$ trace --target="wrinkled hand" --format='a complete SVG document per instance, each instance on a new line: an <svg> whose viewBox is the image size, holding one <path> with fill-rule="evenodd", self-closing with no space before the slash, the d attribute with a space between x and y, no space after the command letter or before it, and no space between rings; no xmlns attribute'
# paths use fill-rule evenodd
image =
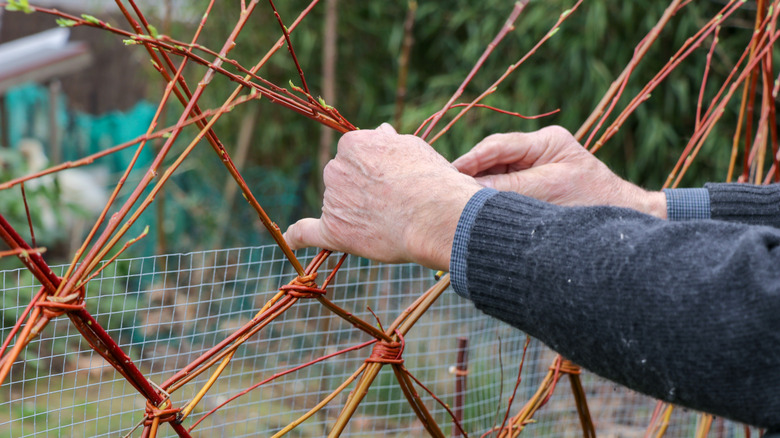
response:
<svg viewBox="0 0 780 438"><path fill-rule="evenodd" d="M608 169L603 163L582 147L565 128L552 126L530 133L515 133L497 134L486 137L470 151L453 162L454 166L466 175L474 176L480 184L505 191L512 191L544 201L560 205L573 206L607 205L631 208L663 218L666 218L666 202L663 192L648 192L635 185L620 178Z"/></svg>
<svg viewBox="0 0 780 438"><path fill-rule="evenodd" d="M384 262L415 262L434 269L448 270L452 241L460 214L468 201L481 187L474 179L461 173L424 141L412 135L400 135L387 123L374 130L363 130L347 133L340 139L336 156L326 166L323 173L325 188L321 218L305 218L289 227L284 236L293 249L311 246L346 252Z"/></svg>

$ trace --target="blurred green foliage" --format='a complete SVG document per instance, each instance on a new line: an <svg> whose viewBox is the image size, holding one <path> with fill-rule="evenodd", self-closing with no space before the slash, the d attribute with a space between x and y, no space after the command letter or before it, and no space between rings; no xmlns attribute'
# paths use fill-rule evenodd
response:
<svg viewBox="0 0 780 438"><path fill-rule="evenodd" d="M426 0L391 2L342 0L338 3L336 99L327 101L358 127L371 128L390 120L401 133L412 133L424 119L444 105L502 26L514 5L509 1ZM434 145L446 158L455 159L492 132L528 131L556 123L576 132L632 56L633 50L661 16L668 2L620 2L613 0L588 0L566 20L558 32L519 68L483 103L531 116L560 108L560 113L537 120L526 120L481 109L474 109ZM317 157L322 129L317 123L264 100L246 104L223 116L214 128L235 159L242 126L250 126L251 146L247 160L236 160L244 176L271 217L282 229L302 216L319 215L321 178ZM131 233L136 235L148 224L153 232L132 250L145 254L240 246L268 241L253 212L238 195L226 188L233 185L216 154L204 142L177 172ZM694 130L696 107L710 39L669 76L597 155L619 174L650 189L660 188ZM548 31L574 0L531 0L510 33L496 49L459 100L468 101L481 93L512 64L524 56ZM613 116L651 79L679 47L723 7L721 0L692 1L671 20L632 77ZM705 94L705 107L731 69L752 35L754 4L751 0L722 27ZM683 185L696 186L725 178L738 101L736 97L683 181ZM292 34L293 44L313 94L318 96L323 88L322 77L325 1L322 0ZM283 34L268 3L261 1L228 55L246 67L252 67ZM216 2L198 43L219 51L236 23L240 9L234 2ZM405 17L411 5L416 5L403 114L395 115ZM282 48L259 73L262 77L282 86L302 83L287 50ZM219 107L236 85L218 74L200 102L201 109ZM185 23L151 18L157 30L188 42L198 20ZM308 4L308 0L277 2L281 17L288 26ZM199 82L205 70L191 62L186 73L191 85ZM175 155L195 136L196 129L187 127L174 148ZM179 115L182 105L172 102L162 125L171 125ZM183 16L201 16L207 1L197 0ZM149 79L159 82L148 97L157 101L164 86L154 71ZM147 56L141 46L126 47L132 56ZM257 114L248 118L250 105ZM7 208L19 210L18 202ZM329 147L335 153L336 139Z"/></svg>
<svg viewBox="0 0 780 438"><path fill-rule="evenodd" d="M327 101L358 127L371 128L389 120L401 133L412 133L424 119L444 105L502 26L513 7L513 1L424 0L392 2L342 0L338 3L336 99ZM528 131L556 123L576 132L632 56L633 50L661 16L668 2L620 2L613 0L588 0L567 19L557 33L520 67L483 103L531 116L560 108L560 113L537 120L526 120L481 109L474 109L434 145L446 158L455 159L492 132ZM246 160L236 159L243 175L271 217L282 229L302 216L319 215L321 177L317 157L322 129L317 123L264 100L247 104L223 116L214 128L235 159L242 127L249 126L251 147ZM145 254L240 246L268 241L252 210L227 187L233 185L216 154L204 142L177 172L131 233L136 235L149 224L153 232L132 250ZM696 107L710 39L661 84L615 136L597 154L620 175L651 189L660 188L694 130ZM459 100L467 102L489 87L508 67L526 54L576 0L532 0ZM675 51L724 6L722 0L691 2L674 17L634 73L613 116L658 72ZM751 0L722 27L704 98L705 107L750 41L755 4ZM683 181L686 187L724 179L739 100L738 94ZM318 96L323 88L322 78L325 2L321 1L290 36L313 94ZM261 1L228 55L246 67L252 67L283 34L269 5ZM240 6L232 2L216 2L198 43L219 51L239 18ZM283 47L258 74L280 86L302 83L287 50ZM415 4L404 113L395 115L405 20L410 6ZM200 103L201 108L219 107L236 85L217 74ZM159 32L188 42L198 20L186 22L151 18ZM281 17L288 26L308 4L308 0L277 2ZM195 128L186 128L173 149L177 155L196 134ZM205 70L191 62L186 73L191 86L200 81ZM14 200L0 203L24 222L23 207L14 193ZM182 109L178 102L172 103L160 126L172 124ZM149 75L159 86L150 88L149 99L156 102L165 86L154 71ZM197 0L181 16L201 16L207 1ZM35 193L31 185L31 199L49 202L56 193ZM147 57L142 46L125 47L129 56ZM129 187L136 183L146 164L143 169L130 177Z"/></svg>
<svg viewBox="0 0 780 438"><path fill-rule="evenodd" d="M515 130L533 130L549 124L560 124L574 132L590 113L613 80L631 58L633 50L662 15L667 2L621 2L610 0L588 0L564 23L560 31L506 81L485 103L529 115L560 109L561 113L539 120L523 120L476 108L434 146L452 160L490 133ZM503 24L513 5L508 1L419 0L415 16L406 105L397 130L409 133L446 102ZM337 101L332 103L356 126L369 128L393 119L406 2L361 2L339 1ZM598 155L620 174L651 189L660 187L692 132L709 40L663 84ZM293 170L315 158L320 131L314 122L261 101L261 116L256 126L251 158L254 163L285 169L298 177ZM506 37L468 88L462 100L469 100L488 87L509 65L522 57L552 26L560 14L575 2L571 0L531 1L516 23L516 29ZM719 1L692 2L676 15L636 71L624 93L623 105L645 85L673 53L723 6ZM706 94L710 98L746 45L752 33L752 11L749 4L723 27ZM691 186L724 178L736 110L732 105L684 183ZM324 6L319 5L291 36L313 94L321 89L322 38ZM230 55L250 67L281 34L268 5L261 4ZM204 34L204 44L218 49L236 21L237 7L219 3ZM278 84L300 83L289 55L282 49L259 74ZM319 207L316 191L317 167L311 165L305 182L310 215ZM308 1L291 1L278 4L284 22L289 25ZM217 130L227 144L233 143L240 118L233 116ZM211 87L209 106L218 105L232 83Z"/></svg>

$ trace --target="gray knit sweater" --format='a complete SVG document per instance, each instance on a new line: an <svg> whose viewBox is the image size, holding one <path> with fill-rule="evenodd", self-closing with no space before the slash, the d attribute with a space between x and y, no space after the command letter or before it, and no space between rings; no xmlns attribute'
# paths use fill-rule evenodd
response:
<svg viewBox="0 0 780 438"><path fill-rule="evenodd" d="M451 264L455 291L472 300L479 309L529 333L584 368L633 389L670 402L764 428L780 429L780 186L759 187L733 184L709 184L712 220L684 222L665 221L627 209L608 207L565 208L511 193L484 190L473 197L459 221Z"/></svg>

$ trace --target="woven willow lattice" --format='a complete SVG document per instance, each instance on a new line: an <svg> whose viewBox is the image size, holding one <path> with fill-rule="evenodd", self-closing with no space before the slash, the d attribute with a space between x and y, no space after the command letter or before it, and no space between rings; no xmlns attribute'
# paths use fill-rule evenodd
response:
<svg viewBox="0 0 780 438"><path fill-rule="evenodd" d="M389 321L341 306L328 297L328 290L337 285L346 254L333 261L329 250L301 259L290 250L278 229L244 180L212 128L225 113L245 103L264 98L342 133L356 129L349 121L310 90L292 44L291 34L318 2L314 1L293 21L284 21L270 0L270 11L278 20L280 36L277 43L251 68L230 59L230 52L260 1L241 1L239 19L218 52L197 44L215 2L209 2L201 21L189 43L158 34L136 3L116 1L132 30L122 30L90 15L75 16L51 9L29 6L26 1L9 2L6 9L55 15L58 25L89 27L114 34L144 48L167 84L155 119L144 136L87 158L2 184L1 189L10 189L47 173L82 164L120 149L136 147L136 157L151 139L164 138L163 146L136 187L125 187L127 176L136 166L135 158L128 166L107 205L70 265L55 272L36 249L0 214L0 237L12 248L1 255L18 257L40 285L0 349L0 382L14 382L14 363L51 322L60 323L66 316L90 346L130 384L145 402L137 414L141 436L154 437L165 427L181 436L189 436L203 421L233 399L229 397L203 409L209 391L216 391L224 371L239 362L248 345L258 342L264 332L291 322L305 323L305 318L281 321L308 302L329 315L346 321L370 340L305 361L268 376L258 384L238 383L247 390L286 373L293 373L334 356L367 347L372 349L335 390L323 394L305 387L302 392L318 393L317 401L304 396L308 410L297 419L281 421L275 436L283 435L317 414L353 383L351 393L327 427L329 436L341 435L383 368L391 368L397 389L426 432L436 437L446 435L420 394L426 392L449 413L460 433L463 412L453 412L405 367L404 352L411 350L410 332L448 287L446 274ZM127 239L126 234L177 169L203 140L212 147L273 239L291 271L286 284L273 286L279 291L254 308L253 314L219 330L204 349L191 349L172 375L145 373L127 346L117 343L117 334L106 331L94 315L101 310L91 307L92 284L103 282L122 251L144 235ZM699 111L695 132L667 182L676 186L728 104L744 83L742 111L749 127L755 124L745 102L763 95L755 139L750 138L743 177L762 183L778 176L774 104L779 82L773 80L772 50L779 34L776 28L780 2L757 1L755 33L743 55L706 111ZM674 0L653 30L639 44L632 59L577 134L594 153L620 128L627 118L680 62L709 40L715 49L720 25L747 2L731 0L693 36L596 139L617 104L630 75L672 16L686 7L688 1ZM513 392L508 406L487 429L473 432L515 437L552 397L562 376L568 376L583 435L596 436L577 366L556 356L538 387L521 409L512 412ZM421 136L432 143L485 98L577 12L582 0L573 3L539 42L479 97L466 105L456 101L498 43L511 32L526 3L516 2L504 25L450 101L420 126ZM158 321L146 325L173 335L201 318L199 307L162 287L147 316ZM301 84L283 88L264 79L259 72L273 53L286 46ZM226 78L238 85L221 107L205 110L197 103L212 80ZM185 108L174 125L158 130L159 118L169 99L178 99ZM649 432L664 433L673 409L659 405L650 420ZM184 80L184 69L193 62L208 69L193 88ZM200 131L182 151L173 147L186 127L193 125ZM444 128L434 135L433 130L451 108L464 107ZM162 350L171 346L159 344L147 351L148 356L173 357ZM697 434L705 434L713 420L704 416ZM124 203L115 202L124 189L132 192ZM298 339L270 336L284 343ZM259 291L269 289L267 284L251 286ZM130 435L137 430L129 426L123 433ZM168 317L177 324L161 324ZM735 140L734 157L740 143Z"/></svg>

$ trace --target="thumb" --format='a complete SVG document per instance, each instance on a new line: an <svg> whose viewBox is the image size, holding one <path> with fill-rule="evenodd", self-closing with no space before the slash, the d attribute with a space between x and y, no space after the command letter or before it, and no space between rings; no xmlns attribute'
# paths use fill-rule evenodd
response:
<svg viewBox="0 0 780 438"><path fill-rule="evenodd" d="M309 247L314 247L327 248L321 228L321 219L309 218L304 218L291 225L283 235L284 239L293 250Z"/></svg>

